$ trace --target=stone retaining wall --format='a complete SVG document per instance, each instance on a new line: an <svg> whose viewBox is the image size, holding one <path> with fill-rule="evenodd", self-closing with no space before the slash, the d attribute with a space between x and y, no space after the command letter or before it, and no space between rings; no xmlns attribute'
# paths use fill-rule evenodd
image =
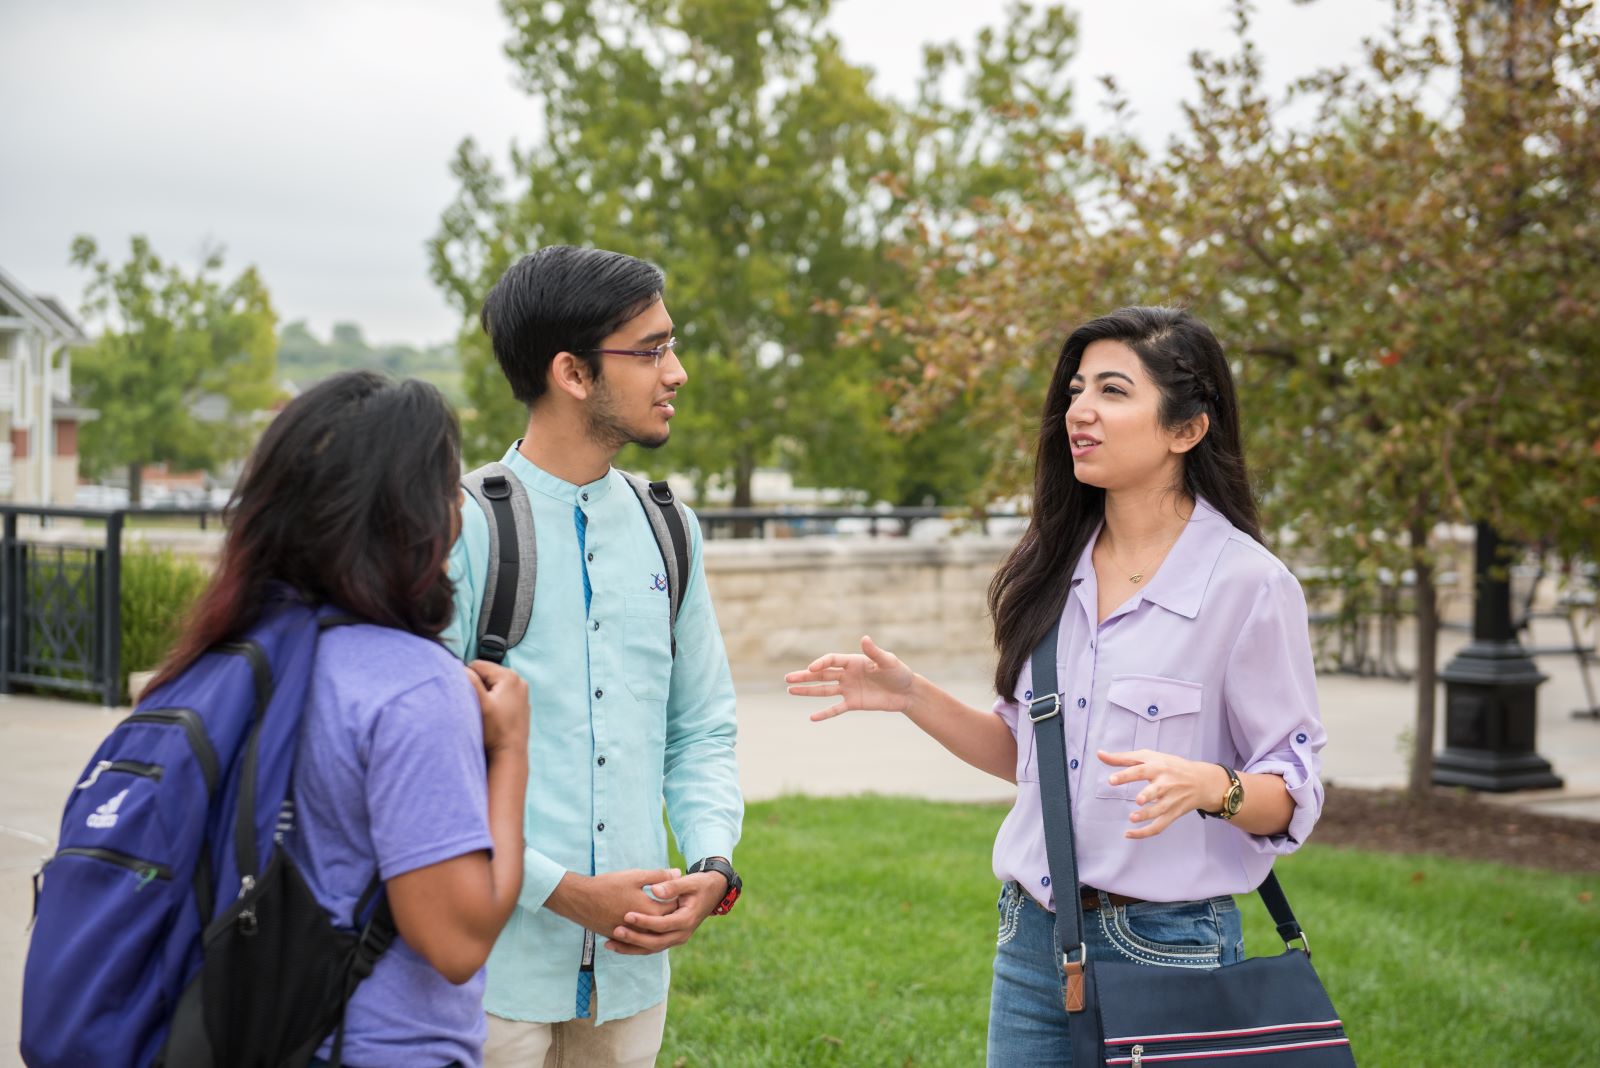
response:
<svg viewBox="0 0 1600 1068"><path fill-rule="evenodd" d="M992 636L986 609L986 590L994 571L1014 543L1012 538L971 538L925 543L890 540L825 539L706 542L705 555L706 576L732 662L800 668L822 653L858 651L860 635L870 634L877 643L917 664L938 660L968 662L993 660Z"/></svg>

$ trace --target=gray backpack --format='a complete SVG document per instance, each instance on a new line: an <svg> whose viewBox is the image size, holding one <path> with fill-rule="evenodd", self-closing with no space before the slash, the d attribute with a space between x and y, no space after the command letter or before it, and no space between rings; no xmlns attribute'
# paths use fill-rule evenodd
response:
<svg viewBox="0 0 1600 1068"><path fill-rule="evenodd" d="M493 461L466 474L462 486L481 506L488 521L488 565L477 628L477 657L497 664L523 639L532 614L536 569L536 545L531 507L524 485L506 465ZM665 481L650 482L626 472L620 472L638 497L655 536L666 570L670 610L669 625L674 632L689 570L689 547L686 510Z"/></svg>

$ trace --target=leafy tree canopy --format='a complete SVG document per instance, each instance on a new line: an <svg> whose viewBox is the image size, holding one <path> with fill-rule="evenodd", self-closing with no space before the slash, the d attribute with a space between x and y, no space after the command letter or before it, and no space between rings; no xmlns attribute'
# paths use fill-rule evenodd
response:
<svg viewBox="0 0 1600 1068"><path fill-rule="evenodd" d="M277 359L281 374L301 387L339 371L363 368L379 370L397 377L418 377L437 385L452 402L459 405L464 401L459 365L453 344L441 344L422 348L400 343L370 345L357 323L335 322L328 342L317 338L302 319L286 324L280 332Z"/></svg>
<svg viewBox="0 0 1600 1068"><path fill-rule="evenodd" d="M1061 340L1073 324L1122 304L1183 302L1212 324L1230 352L1241 388L1249 450L1270 527L1291 534L1297 554L1326 563L1356 587L1413 571L1419 621L1418 739L1431 740L1438 530L1484 519L1514 539L1591 554L1600 504L1600 367L1595 340L1600 304L1600 41L1591 3L1574 1L1396 0L1391 28L1357 68L1323 71L1275 102L1264 90L1245 3L1235 4L1240 46L1235 56L1193 58L1199 91L1187 134L1154 154L1118 133L1088 143L1085 180L1060 193L1045 189L1018 199L981 227L946 226L906 251L919 272L910 312L859 311L869 329L911 343L915 355L901 367L907 417L926 423L964 406L966 427L988 455L991 487L1025 488L1035 428L1014 413L1035 411ZM1074 140L1047 135L1032 146L1035 161L1073 149Z"/></svg>
<svg viewBox="0 0 1600 1068"><path fill-rule="evenodd" d="M726 478L745 504L755 466L780 462L802 478L893 497L976 476L970 464L926 464L936 449L908 447L890 433L885 368L898 355L893 346L840 343L840 308L867 302L894 304L906 290L904 268L884 255L881 240L913 191L942 202L992 186L1007 160L998 140L979 136L1008 121L1040 124L1039 113L990 122L988 107L968 106L962 114L986 117L941 139L930 131L962 108L939 104L934 82L967 70L972 81L1009 88L1020 70L1039 71L1067 50L1073 25L1055 10L1046 19L1021 6L1013 14L1049 31L1032 44L1027 33L989 34L969 57L958 49L935 50L924 104L911 118L873 92L868 72L847 62L823 24L829 0L575 0L565 3L505 0L513 34L506 50L541 113L539 136L513 150L510 174L502 174L470 140L460 147L453 166L461 187L433 244L433 277L463 312L466 389L479 413L469 432L469 454L496 455L524 423L472 318L490 284L517 258L546 243L591 244L636 254L663 266L689 380L672 445L662 455L627 457L626 464L694 470L701 483ZM1040 99L1065 100L1055 80L1040 74ZM940 168L942 162L960 162L961 174ZM1021 66L1007 71L1008 49Z"/></svg>
<svg viewBox="0 0 1600 1068"><path fill-rule="evenodd" d="M81 235L72 244L72 262L93 272L86 293L85 315L100 327L97 339L74 355L74 378L81 400L100 414L83 426L81 444L85 466L93 473L117 465L129 466L131 501L139 503L139 468L163 461L177 468L210 470L245 453L258 427L252 415L269 407L277 397L275 317L266 286L252 267L227 282L218 277L224 260L220 249L208 252L194 275L157 256L143 236L132 238L128 260L118 266L101 256L93 239Z"/></svg>

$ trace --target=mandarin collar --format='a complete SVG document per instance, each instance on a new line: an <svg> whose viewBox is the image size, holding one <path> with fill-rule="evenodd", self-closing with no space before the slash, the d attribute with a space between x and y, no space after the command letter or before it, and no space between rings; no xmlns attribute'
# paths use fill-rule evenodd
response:
<svg viewBox="0 0 1600 1068"><path fill-rule="evenodd" d="M549 473L527 459L519 450L521 439L517 440L508 449L501 461L515 472L527 487L563 503L574 506L599 504L610 488L612 470L609 466L606 472L599 480L583 485L576 485Z"/></svg>

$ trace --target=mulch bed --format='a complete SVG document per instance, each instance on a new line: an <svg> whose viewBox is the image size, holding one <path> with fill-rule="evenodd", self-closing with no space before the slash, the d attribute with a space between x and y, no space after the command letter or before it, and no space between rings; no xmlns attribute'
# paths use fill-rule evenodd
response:
<svg viewBox="0 0 1600 1068"><path fill-rule="evenodd" d="M1486 801L1463 791L1438 789L1419 799L1402 792L1366 790L1328 785L1324 810L1311 838L1314 843L1400 853L1426 853L1556 871L1580 873L1600 873L1600 822L1532 813L1517 807Z"/></svg>

